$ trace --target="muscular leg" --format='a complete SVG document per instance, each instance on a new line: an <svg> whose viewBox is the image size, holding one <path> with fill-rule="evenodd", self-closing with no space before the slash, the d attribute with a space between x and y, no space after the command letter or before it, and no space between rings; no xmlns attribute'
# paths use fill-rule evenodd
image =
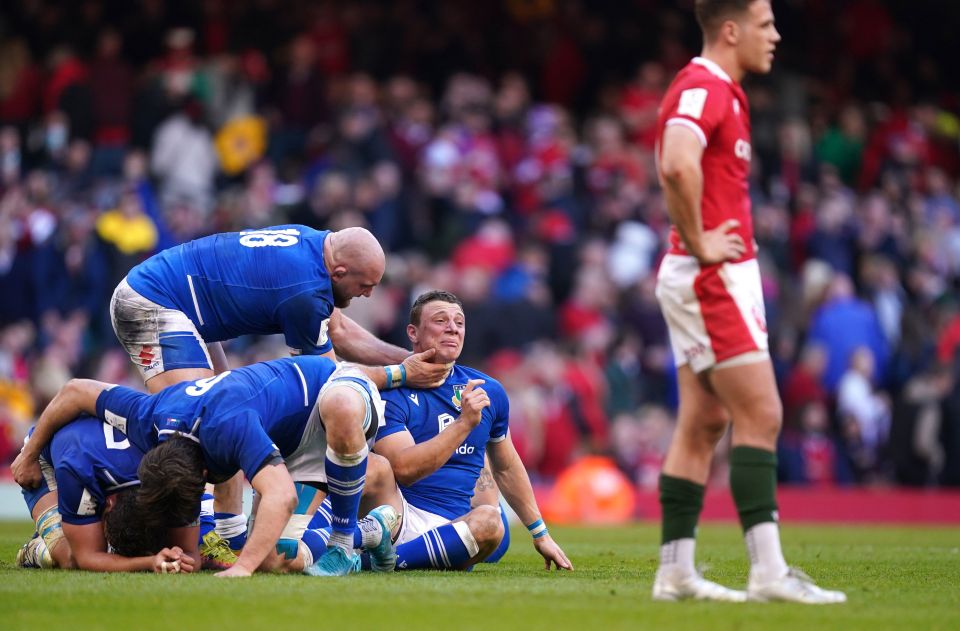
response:
<svg viewBox="0 0 960 631"><path fill-rule="evenodd" d="M770 582L787 574L787 566L782 554L777 523L776 484L776 443L781 424L782 409L770 360L746 364L716 368L711 372L710 381L718 395L733 415L733 445L730 456L730 487L740 518L751 560L751 577Z"/></svg>
<svg viewBox="0 0 960 631"><path fill-rule="evenodd" d="M68 541L60 530L59 536L53 538L57 540L53 545L49 545L50 537L44 538L49 553L54 562L54 567L65 569L72 569L76 567L72 555L70 546ZM57 506L58 502L58 496L55 490L38 499L32 510L31 516L35 522L49 509ZM55 528L60 528L59 523Z"/></svg>
<svg viewBox="0 0 960 631"><path fill-rule="evenodd" d="M397 568L409 570L416 569L436 569L449 570L466 569L476 563L481 561L495 550L503 535L503 527L498 509L491 506L481 505L450 523L434 528L411 540L397 546Z"/></svg>

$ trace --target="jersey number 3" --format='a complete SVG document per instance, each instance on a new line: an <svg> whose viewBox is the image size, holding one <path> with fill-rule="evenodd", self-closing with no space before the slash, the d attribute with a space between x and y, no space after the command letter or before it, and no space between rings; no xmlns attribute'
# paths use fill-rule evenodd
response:
<svg viewBox="0 0 960 631"><path fill-rule="evenodd" d="M294 245L299 241L300 232L296 229L291 229L271 230L262 230L242 232L239 241L241 245L252 248L273 246L276 247L286 247Z"/></svg>

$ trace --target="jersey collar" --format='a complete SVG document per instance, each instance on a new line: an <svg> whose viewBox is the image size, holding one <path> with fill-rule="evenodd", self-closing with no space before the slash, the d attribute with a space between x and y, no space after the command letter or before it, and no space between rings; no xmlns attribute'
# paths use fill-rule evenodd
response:
<svg viewBox="0 0 960 631"><path fill-rule="evenodd" d="M694 63L704 67L714 75L728 83L733 84L733 82L731 78L719 65L712 61L703 57L698 56L692 59L692 63Z"/></svg>

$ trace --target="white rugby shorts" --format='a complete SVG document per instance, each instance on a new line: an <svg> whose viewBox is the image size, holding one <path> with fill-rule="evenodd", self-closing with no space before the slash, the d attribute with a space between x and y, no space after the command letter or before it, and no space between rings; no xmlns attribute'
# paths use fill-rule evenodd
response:
<svg viewBox="0 0 960 631"><path fill-rule="evenodd" d="M151 301L134 290L124 278L115 289L110 302L111 322L118 339L140 372L145 381L168 370L187 368L205 368L212 371L213 367L206 345L192 321L182 311L166 308Z"/></svg>
<svg viewBox="0 0 960 631"><path fill-rule="evenodd" d="M702 268L694 256L666 254L658 271L656 292L669 332L672 349L677 367L688 364L696 374L711 368L761 361L769 357L766 323L759 267L756 258L740 262L730 262Z"/></svg>

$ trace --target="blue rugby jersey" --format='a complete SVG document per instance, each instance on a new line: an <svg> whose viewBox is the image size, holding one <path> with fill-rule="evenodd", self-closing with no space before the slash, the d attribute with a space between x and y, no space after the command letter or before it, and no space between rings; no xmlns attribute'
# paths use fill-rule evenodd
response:
<svg viewBox="0 0 960 631"><path fill-rule="evenodd" d="M42 457L53 466L57 487L59 512L65 523L79 525L94 523L101 520L106 497L123 489L139 485L137 471L144 452L131 443L124 434L95 417L85 415L56 432L49 444L41 450Z"/></svg>
<svg viewBox="0 0 960 631"><path fill-rule="evenodd" d="M318 231L301 225L283 225L259 230L218 234L202 238L162 251L132 269L127 278L129 285L141 295L164 307L181 311L189 317L205 342L221 341L247 334L266 334L283 333L289 348L302 355L323 354L332 348L327 335L328 322L334 307L331 282L323 260L323 243L330 231Z"/></svg>
<svg viewBox="0 0 960 631"><path fill-rule="evenodd" d="M211 378L173 385L152 396L119 386L103 391L97 401L97 413L100 418L126 432L134 444L146 452L175 431L197 437L212 480L224 481L240 470L251 480L262 466L275 456L287 457L298 448L321 389L336 368L337 364L323 356L286 358L259 363L225 372Z"/></svg>
<svg viewBox="0 0 960 631"><path fill-rule="evenodd" d="M509 423L509 401L501 384L483 373L457 364L442 386L429 390L420 390L407 387L381 392L385 405L385 426L378 432L378 440L401 431L408 431L418 445L436 436L460 416L460 395L470 379L485 379L485 384L481 386L489 395L490 405L483 410L480 422L441 468L425 478L409 486L400 485L403 495L411 505L452 520L469 512L476 482L484 465L484 457L487 443L506 439Z"/></svg>

